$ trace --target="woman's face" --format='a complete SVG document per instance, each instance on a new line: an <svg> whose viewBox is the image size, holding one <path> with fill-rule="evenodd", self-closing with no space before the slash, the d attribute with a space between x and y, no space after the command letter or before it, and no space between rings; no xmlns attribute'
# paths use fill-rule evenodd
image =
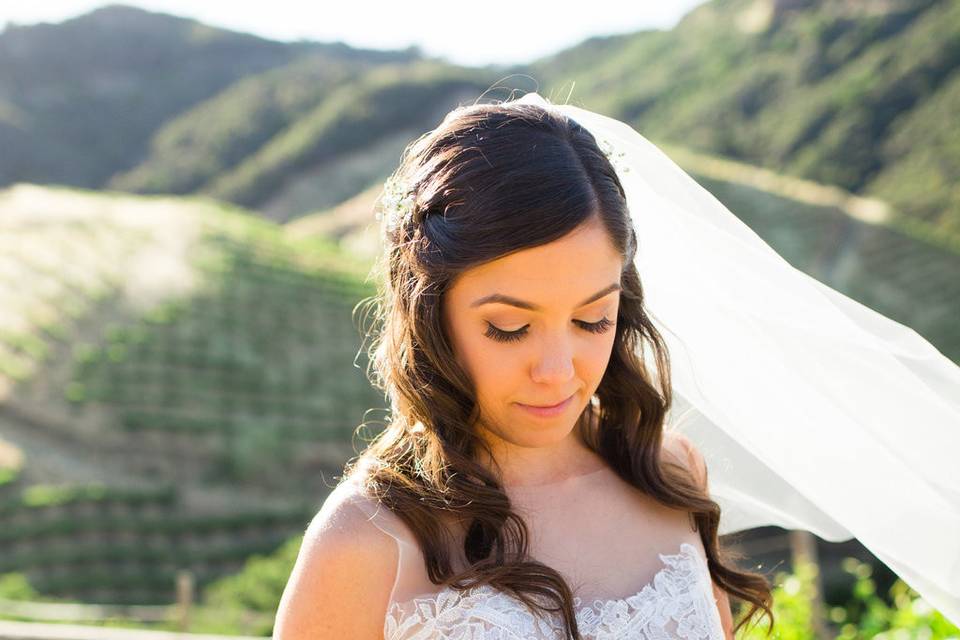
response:
<svg viewBox="0 0 960 640"><path fill-rule="evenodd" d="M518 447L533 448L554 445L571 435L574 426L599 385L611 355L619 304L619 288L622 260L597 218L592 218L571 233L551 243L511 254L465 271L453 283L444 297L443 319L458 361L474 382L480 407L481 435L497 444L497 438ZM520 405L546 406L568 398L572 400L553 415L539 415Z"/></svg>

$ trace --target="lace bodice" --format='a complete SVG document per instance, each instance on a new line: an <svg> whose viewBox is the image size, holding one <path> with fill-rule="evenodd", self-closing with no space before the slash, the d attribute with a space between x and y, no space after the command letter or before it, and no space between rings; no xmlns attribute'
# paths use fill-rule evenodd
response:
<svg viewBox="0 0 960 640"><path fill-rule="evenodd" d="M575 615L581 636L586 640L725 640L726 617L722 619L700 536L686 512L665 507L622 480L611 468L606 467L543 485L505 486L512 510L523 518L528 530L528 555L558 571L572 591ZM330 502L345 501L397 543L396 575L384 610L383 640L561 640L566 636L561 613L529 609L518 597L486 584L460 590L433 583L426 572L424 558L415 535L398 515L365 495L351 479L336 489ZM467 568L460 548L448 550L456 571ZM673 455L684 455L672 440Z"/></svg>
<svg viewBox="0 0 960 640"><path fill-rule="evenodd" d="M586 639L597 640L660 639L677 638L688 640L724 640L724 634L705 559L691 543L681 543L679 553L658 555L664 565L651 582L634 595L622 599L597 600L585 607L578 596L573 599L580 634ZM460 593L448 587L435 596L416 598L404 603L394 602L387 613L384 629L384 640L540 640L564 638L561 618L550 620L536 616L521 602L485 584Z"/></svg>

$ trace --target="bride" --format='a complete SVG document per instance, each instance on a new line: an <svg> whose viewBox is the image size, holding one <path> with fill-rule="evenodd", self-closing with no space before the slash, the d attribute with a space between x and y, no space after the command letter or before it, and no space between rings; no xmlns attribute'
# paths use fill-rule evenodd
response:
<svg viewBox="0 0 960 640"><path fill-rule="evenodd" d="M845 534L832 503L806 500L832 473L812 463L819 450L799 442L793 449L812 457L780 474L773 462L792 462L775 429L791 420L769 404L805 392L807 417L823 416L842 442L847 411L816 393L832 382L822 364L834 364L847 392L856 396L858 382L844 379L846 349L879 337L828 318L819 298L798 303L808 284L628 125L573 108L555 108L534 93L519 100L454 108L437 128L414 141L386 185L380 214L385 249L379 266L378 333L370 355L378 383L389 395L393 418L352 464L309 526L278 610L274 639L414 639L677 638L722 640L765 615L773 631L772 594L764 575L743 570L717 536L745 524L784 523L832 535ZM748 495L725 528L704 454L670 417L677 398L693 413L695 429L727 454L719 471L725 496ZM819 313L823 322L775 352L785 359L770 365L772 347L796 321L785 311ZM881 375L860 377L880 391L901 373L891 362ZM749 606L735 626L729 597ZM831 349L814 357L808 346L819 340ZM808 361L790 362L793 347L804 348ZM900 357L925 347L900 343ZM779 382L804 384L779 393Z"/></svg>

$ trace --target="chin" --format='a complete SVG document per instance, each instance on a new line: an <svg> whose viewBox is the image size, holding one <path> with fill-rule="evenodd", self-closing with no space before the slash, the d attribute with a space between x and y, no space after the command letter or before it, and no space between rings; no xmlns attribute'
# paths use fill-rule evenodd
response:
<svg viewBox="0 0 960 640"><path fill-rule="evenodd" d="M509 441L516 446L533 449L552 446L564 440L570 436L570 429L560 431L545 431L535 434L524 434L525 437L517 438L513 438Z"/></svg>
<svg viewBox="0 0 960 640"><path fill-rule="evenodd" d="M541 419L533 418L526 421L511 420L511 424L515 426L510 430L503 430L498 434L503 439L517 446L532 448L553 445L569 437L576 424L576 420L552 421L546 421Z"/></svg>

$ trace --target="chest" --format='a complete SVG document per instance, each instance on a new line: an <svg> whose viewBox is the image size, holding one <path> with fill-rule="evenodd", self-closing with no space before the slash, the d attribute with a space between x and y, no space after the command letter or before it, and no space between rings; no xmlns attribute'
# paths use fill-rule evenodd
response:
<svg viewBox="0 0 960 640"><path fill-rule="evenodd" d="M636 592L640 586L650 583L663 566L658 554L675 554L684 542L702 551L702 543L686 512L665 507L649 497L615 479L604 479L603 485L595 487L593 491L568 494L560 491L547 495L530 496L523 494L511 496L512 508L523 518L528 530L530 555L560 572L578 595L586 600L612 598Z"/></svg>
<svg viewBox="0 0 960 640"><path fill-rule="evenodd" d="M572 590L574 610L581 636L588 640L673 639L722 640L724 636L701 541L686 512L666 508L617 480L597 477L588 492L584 486L540 492L508 492L513 510L522 517L528 531L528 555L558 571ZM562 617L532 611L520 600L487 584L462 591L446 588L424 591L391 603L384 625L384 640L559 640L565 637Z"/></svg>
<svg viewBox="0 0 960 640"><path fill-rule="evenodd" d="M624 597L586 602L579 596L574 598L574 610L579 632L585 640L723 640L724 636L718 608L712 594L709 573L704 559L693 545L682 543L677 554L659 554L663 565L649 583L642 586L637 592ZM560 640L566 637L562 618L555 614L534 612L517 599L486 584L463 591L445 589L434 595L394 604L387 613L384 629L384 640Z"/></svg>

